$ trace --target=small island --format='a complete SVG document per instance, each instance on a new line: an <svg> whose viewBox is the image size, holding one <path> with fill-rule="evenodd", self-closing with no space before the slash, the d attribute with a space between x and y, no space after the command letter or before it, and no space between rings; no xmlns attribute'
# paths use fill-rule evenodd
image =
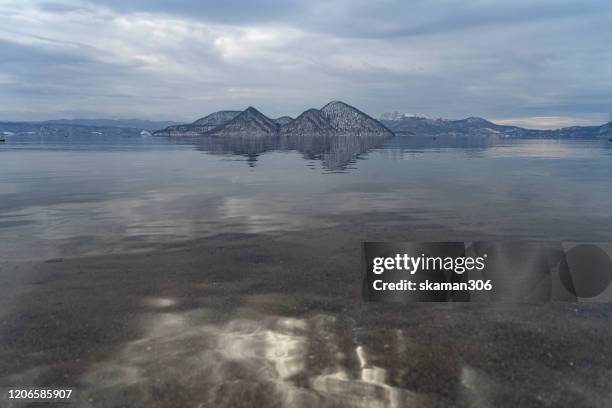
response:
<svg viewBox="0 0 612 408"><path fill-rule="evenodd" d="M340 101L332 101L320 109L309 109L304 112L294 119L288 116L284 116L276 119L269 118L253 107L249 107L243 111L218 111L199 119L192 123L170 126L154 132L154 135L163 136L239 136L260 137L284 135L299 136L377 136L385 138L393 137L394 133L380 122L354 107Z"/></svg>

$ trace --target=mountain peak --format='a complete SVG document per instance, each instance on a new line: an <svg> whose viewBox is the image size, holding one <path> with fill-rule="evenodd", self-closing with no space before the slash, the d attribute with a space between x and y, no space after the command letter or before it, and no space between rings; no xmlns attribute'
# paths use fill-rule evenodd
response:
<svg viewBox="0 0 612 408"><path fill-rule="evenodd" d="M493 124L485 119L478 117L469 117L463 120L465 121L465 122L473 124L485 124L483 125L489 124Z"/></svg>
<svg viewBox="0 0 612 408"><path fill-rule="evenodd" d="M373 118L359 110L341 101L332 101L323 107L320 111L323 117L327 119L331 125L338 133L343 134L360 135L364 134L386 136L393 136L393 132Z"/></svg>
<svg viewBox="0 0 612 408"><path fill-rule="evenodd" d="M253 135L262 136L274 134L278 133L278 126L274 121L263 114L253 107L250 106L226 123L214 129L211 133L215 135Z"/></svg>
<svg viewBox="0 0 612 408"><path fill-rule="evenodd" d="M328 103L320 109L322 111L327 108L329 108L328 109L333 107L336 108L340 108L342 107L355 109L355 108L348 104L342 101L338 100L335 100Z"/></svg>

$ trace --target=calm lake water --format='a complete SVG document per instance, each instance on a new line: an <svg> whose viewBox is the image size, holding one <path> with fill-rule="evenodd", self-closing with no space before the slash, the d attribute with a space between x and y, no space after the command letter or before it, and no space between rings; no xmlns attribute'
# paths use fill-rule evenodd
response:
<svg viewBox="0 0 612 408"><path fill-rule="evenodd" d="M269 233L300 230L337 222L337 216L347 215L413 217L413 228L437 229L441 240L448 229L510 237L599 241L612 239L612 182L612 144L606 140L517 140L398 137L385 141L316 139L291 141L261 140L172 140L154 137L93 135L56 137L10 136L0 149L0 251L3 259L48 258L147 249L146 242L166 242L229 232Z"/></svg>
<svg viewBox="0 0 612 408"><path fill-rule="evenodd" d="M91 134L79 136L10 136L0 147L0 387L73 387L75 407L428 407L473 406L580 407L609 406L612 393L612 306L580 303L524 305L487 304L396 304L366 303L361 300L361 241L469 241L474 238L518 238L597 242L612 240L612 143L602 140L529 140L397 137L386 141L354 138L282 139L179 139ZM0 395L0 406L21 406L19 402Z"/></svg>

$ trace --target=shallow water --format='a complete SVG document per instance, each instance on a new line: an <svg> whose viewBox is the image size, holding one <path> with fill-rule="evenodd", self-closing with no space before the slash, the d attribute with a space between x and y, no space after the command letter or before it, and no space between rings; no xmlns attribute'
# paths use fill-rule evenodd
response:
<svg viewBox="0 0 612 408"><path fill-rule="evenodd" d="M505 305L363 304L360 295L360 242L366 240L470 240L475 237L608 241L612 236L611 144L602 140L518 140L397 137L386 141L357 139L230 140L108 136L50 137L14 135L0 149L0 386L69 386L75 389L74 405L86 407L287 406L397 407L406 406L607 406L612 397L611 307L581 304Z"/></svg>

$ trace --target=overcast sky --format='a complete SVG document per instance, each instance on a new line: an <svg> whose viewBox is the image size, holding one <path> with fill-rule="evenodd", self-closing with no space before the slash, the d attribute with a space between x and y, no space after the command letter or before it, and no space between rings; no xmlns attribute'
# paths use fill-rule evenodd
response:
<svg viewBox="0 0 612 408"><path fill-rule="evenodd" d="M190 121L218 109L242 109L252 104L270 117L298 114L309 107L320 107L331 100L341 99L375 116L390 110L448 118L480 116L501 122L537 127L551 127L612 121L612 1L542 1L428 0L406 1L344 0L340 1L240 0L197 1L121 0L96 1L66 0L0 0L0 120L34 120L84 117L137 118Z"/></svg>

